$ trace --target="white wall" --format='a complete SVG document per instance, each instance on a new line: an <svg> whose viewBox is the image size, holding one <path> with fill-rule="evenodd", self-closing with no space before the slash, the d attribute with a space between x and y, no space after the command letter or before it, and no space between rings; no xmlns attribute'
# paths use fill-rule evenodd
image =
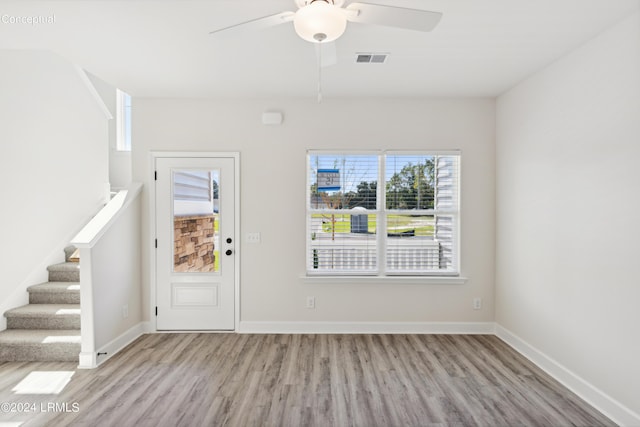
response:
<svg viewBox="0 0 640 427"><path fill-rule="evenodd" d="M137 197L123 212L93 248L91 254L92 268L93 307L95 342L95 349L101 349L137 325L142 321L141 308L141 296L140 273L142 269L140 261L141 253L140 228L141 198ZM123 306L127 306L127 317L124 317Z"/></svg>
<svg viewBox="0 0 640 427"><path fill-rule="evenodd" d="M311 92L308 98L272 100L176 100L136 99L134 103L134 131L136 142L133 152L134 180L146 183L146 194L150 192L149 152L153 150L216 151L241 151L241 229L245 232L261 232L262 244L243 244L241 251L241 322L294 322L317 321L353 322L489 322L493 320L494 249L494 101L484 99L440 100L405 99L327 99L318 106ZM449 149L462 148L462 274L470 279L463 285L387 284L304 284L300 277L305 271L305 203L306 149ZM280 126L262 126L261 120L262 111L275 108L284 112L284 123ZM471 302L474 296L483 297L485 304L483 310L473 311ZM304 308L307 295L315 296L317 308L312 310ZM149 255L148 248L149 236L145 236L145 265ZM150 285L146 276L145 283L147 295Z"/></svg>
<svg viewBox="0 0 640 427"><path fill-rule="evenodd" d="M63 248L77 232L99 208L103 200L105 184L108 180L107 120L87 90L73 65L53 54L41 51L15 51L1 50L0 56L0 180L3 184L0 220L0 234L2 241L0 256L3 278L0 283L0 329L7 327L1 312L27 302L26 287L46 280L46 265L52 262L64 260Z"/></svg>
<svg viewBox="0 0 640 427"><path fill-rule="evenodd" d="M109 181L112 189L115 190L126 188L131 182L131 151L117 151L117 118L118 114L117 103L117 88L101 79L93 74L85 71L88 78L103 102L112 117L108 122L109 132Z"/></svg>
<svg viewBox="0 0 640 427"><path fill-rule="evenodd" d="M497 277L496 322L635 413L640 415L640 322L638 272L638 258L640 254L640 192L640 16L636 14L607 31L500 97L497 104Z"/></svg>

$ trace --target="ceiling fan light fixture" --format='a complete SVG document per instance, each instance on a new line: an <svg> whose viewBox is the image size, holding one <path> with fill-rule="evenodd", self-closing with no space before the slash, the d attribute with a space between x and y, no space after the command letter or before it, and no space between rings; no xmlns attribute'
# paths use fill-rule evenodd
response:
<svg viewBox="0 0 640 427"><path fill-rule="evenodd" d="M325 0L316 0L299 9L295 14L293 22L296 33L305 40L313 43L328 42L334 41L342 35L346 29L347 21L345 16L339 7L334 6Z"/></svg>

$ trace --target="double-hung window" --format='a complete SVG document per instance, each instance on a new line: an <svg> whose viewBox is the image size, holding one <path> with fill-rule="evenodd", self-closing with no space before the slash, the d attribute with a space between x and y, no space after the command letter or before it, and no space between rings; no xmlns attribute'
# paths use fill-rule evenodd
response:
<svg viewBox="0 0 640 427"><path fill-rule="evenodd" d="M307 158L307 275L459 275L458 241L459 205L459 168L460 154L456 152L335 152L309 151Z"/></svg>

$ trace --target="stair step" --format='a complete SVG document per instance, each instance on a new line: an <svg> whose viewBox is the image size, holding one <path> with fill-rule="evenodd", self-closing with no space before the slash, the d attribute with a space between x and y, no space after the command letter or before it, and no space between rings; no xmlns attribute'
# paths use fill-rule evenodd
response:
<svg viewBox="0 0 640 427"><path fill-rule="evenodd" d="M81 338L79 330L23 330L13 329L0 332L0 362L21 361L69 361L78 362L78 357L81 350Z"/></svg>
<svg viewBox="0 0 640 427"><path fill-rule="evenodd" d="M56 329L60 330L75 329L80 329L80 304L29 304L24 306L12 309L4 313L7 320L7 329Z"/></svg>
<svg viewBox="0 0 640 427"><path fill-rule="evenodd" d="M68 262L78 262L79 260L79 249L72 245L71 245L64 248L65 257L65 261Z"/></svg>
<svg viewBox="0 0 640 427"><path fill-rule="evenodd" d="M80 284L75 282L49 282L31 286L27 290L29 294L29 304L80 304Z"/></svg>
<svg viewBox="0 0 640 427"><path fill-rule="evenodd" d="M76 249L67 260L68 262L72 262L77 263L80 261L80 253L79 249Z"/></svg>
<svg viewBox="0 0 640 427"><path fill-rule="evenodd" d="M55 264L47 267L49 274L49 282L80 282L80 267L79 263L75 262L65 262L63 263Z"/></svg>

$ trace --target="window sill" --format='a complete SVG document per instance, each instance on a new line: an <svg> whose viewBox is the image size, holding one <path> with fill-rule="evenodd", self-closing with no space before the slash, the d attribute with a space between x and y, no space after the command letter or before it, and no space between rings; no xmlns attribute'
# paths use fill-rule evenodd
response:
<svg viewBox="0 0 640 427"><path fill-rule="evenodd" d="M121 150L113 148L111 150L111 154L116 156L119 157L131 157L131 150Z"/></svg>
<svg viewBox="0 0 640 427"><path fill-rule="evenodd" d="M301 279L304 284L415 284L438 285L461 285L467 282L468 278L460 276L332 276L328 275L324 276L301 275Z"/></svg>

